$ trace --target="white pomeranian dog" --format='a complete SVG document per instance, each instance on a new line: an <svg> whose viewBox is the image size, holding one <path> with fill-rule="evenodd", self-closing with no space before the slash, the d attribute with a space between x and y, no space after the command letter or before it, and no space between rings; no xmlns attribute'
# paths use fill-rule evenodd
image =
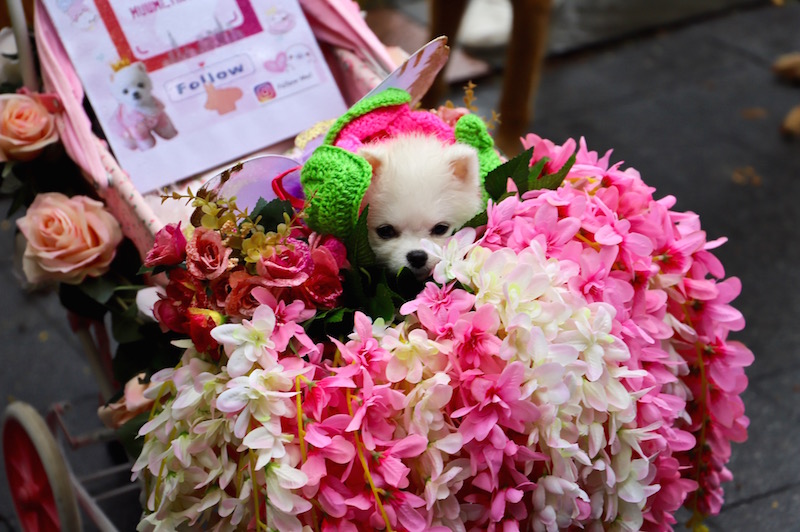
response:
<svg viewBox="0 0 800 532"><path fill-rule="evenodd" d="M357 153L369 162L373 170L372 180L361 205L369 205L367 220L370 244L380 263L396 272L407 267L419 278L427 277L437 261L422 249L421 240L426 239L441 244L457 229L482 210L482 201L478 156L474 148L464 144L447 144L432 136L408 135L364 146Z"/></svg>

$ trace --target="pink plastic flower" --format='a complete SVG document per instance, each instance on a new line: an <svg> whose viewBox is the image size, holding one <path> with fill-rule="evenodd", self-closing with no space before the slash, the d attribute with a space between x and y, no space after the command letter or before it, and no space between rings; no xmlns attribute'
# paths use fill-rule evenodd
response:
<svg viewBox="0 0 800 532"><path fill-rule="evenodd" d="M232 253L232 249L224 245L219 232L203 227L197 227L186 246L186 263L189 273L196 278L212 280L222 275L228 268L228 259Z"/></svg>
<svg viewBox="0 0 800 532"><path fill-rule="evenodd" d="M183 261L186 255L186 239L181 230L180 223L176 224L168 224L156 233L154 245L146 255L144 263L146 267L165 266L171 266L176 265Z"/></svg>

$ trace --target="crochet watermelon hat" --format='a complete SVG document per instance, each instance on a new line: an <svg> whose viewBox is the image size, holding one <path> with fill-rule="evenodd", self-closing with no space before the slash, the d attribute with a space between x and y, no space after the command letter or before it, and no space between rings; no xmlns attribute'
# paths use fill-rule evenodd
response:
<svg viewBox="0 0 800 532"><path fill-rule="evenodd" d="M355 152L363 145L391 138L401 134L418 133L436 136L445 143L460 142L476 148L480 166L481 184L488 172L502 163L494 147L494 142L481 118L471 114L463 115L452 128L435 114L427 111L412 111L409 106L412 96L400 89L391 88L358 102L333 124L321 146L317 148L302 168L301 181L307 201L307 224L315 231L346 239L357 223L363 198L371 181L372 169L369 163Z"/></svg>

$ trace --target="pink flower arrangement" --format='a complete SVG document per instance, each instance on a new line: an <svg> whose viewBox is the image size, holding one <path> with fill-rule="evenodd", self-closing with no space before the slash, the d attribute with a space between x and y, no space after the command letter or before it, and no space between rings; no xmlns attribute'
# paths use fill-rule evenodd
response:
<svg viewBox="0 0 800 532"><path fill-rule="evenodd" d="M163 326L190 337L177 343L186 350L178 366L155 373L144 396L155 403L149 421L139 430L145 445L132 470L146 482L146 504L139 530L200 527L218 530L480 530L672 530L675 511L684 504L694 512L691 524L719 511L731 441L744 441L748 422L740 396L748 382L743 370L754 358L744 345L727 338L745 324L731 304L741 288L710 252L725 240L708 241L695 214L673 212L674 198L656 199L634 169L623 170L574 140L559 146L530 134L523 143L535 147L531 167L545 159L551 174L576 157L559 189L524 192L488 205L486 226L461 230L441 248L429 242L428 253L440 259L429 282L388 321L355 311L352 332L340 337L314 337L311 324L336 312L348 292L341 272L348 267L342 242L312 234L288 215L273 233L248 216L229 217L236 207L194 198L206 213L218 211L216 222L205 217L182 253L178 226L157 235L151 264L168 265L169 285L154 311Z"/></svg>

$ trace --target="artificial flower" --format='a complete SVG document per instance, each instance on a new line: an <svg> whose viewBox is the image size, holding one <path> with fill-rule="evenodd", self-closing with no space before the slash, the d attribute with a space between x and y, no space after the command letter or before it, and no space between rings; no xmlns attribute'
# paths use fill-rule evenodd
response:
<svg viewBox="0 0 800 532"><path fill-rule="evenodd" d="M36 196L25 216L17 220L17 226L24 235L27 242L23 257L23 270L29 283L53 281L75 284L82 282L86 277L99 277L106 272L116 253L116 249L123 237L119 224L113 216L105 210L103 204L84 196L68 197L59 193L44 193Z"/></svg>

